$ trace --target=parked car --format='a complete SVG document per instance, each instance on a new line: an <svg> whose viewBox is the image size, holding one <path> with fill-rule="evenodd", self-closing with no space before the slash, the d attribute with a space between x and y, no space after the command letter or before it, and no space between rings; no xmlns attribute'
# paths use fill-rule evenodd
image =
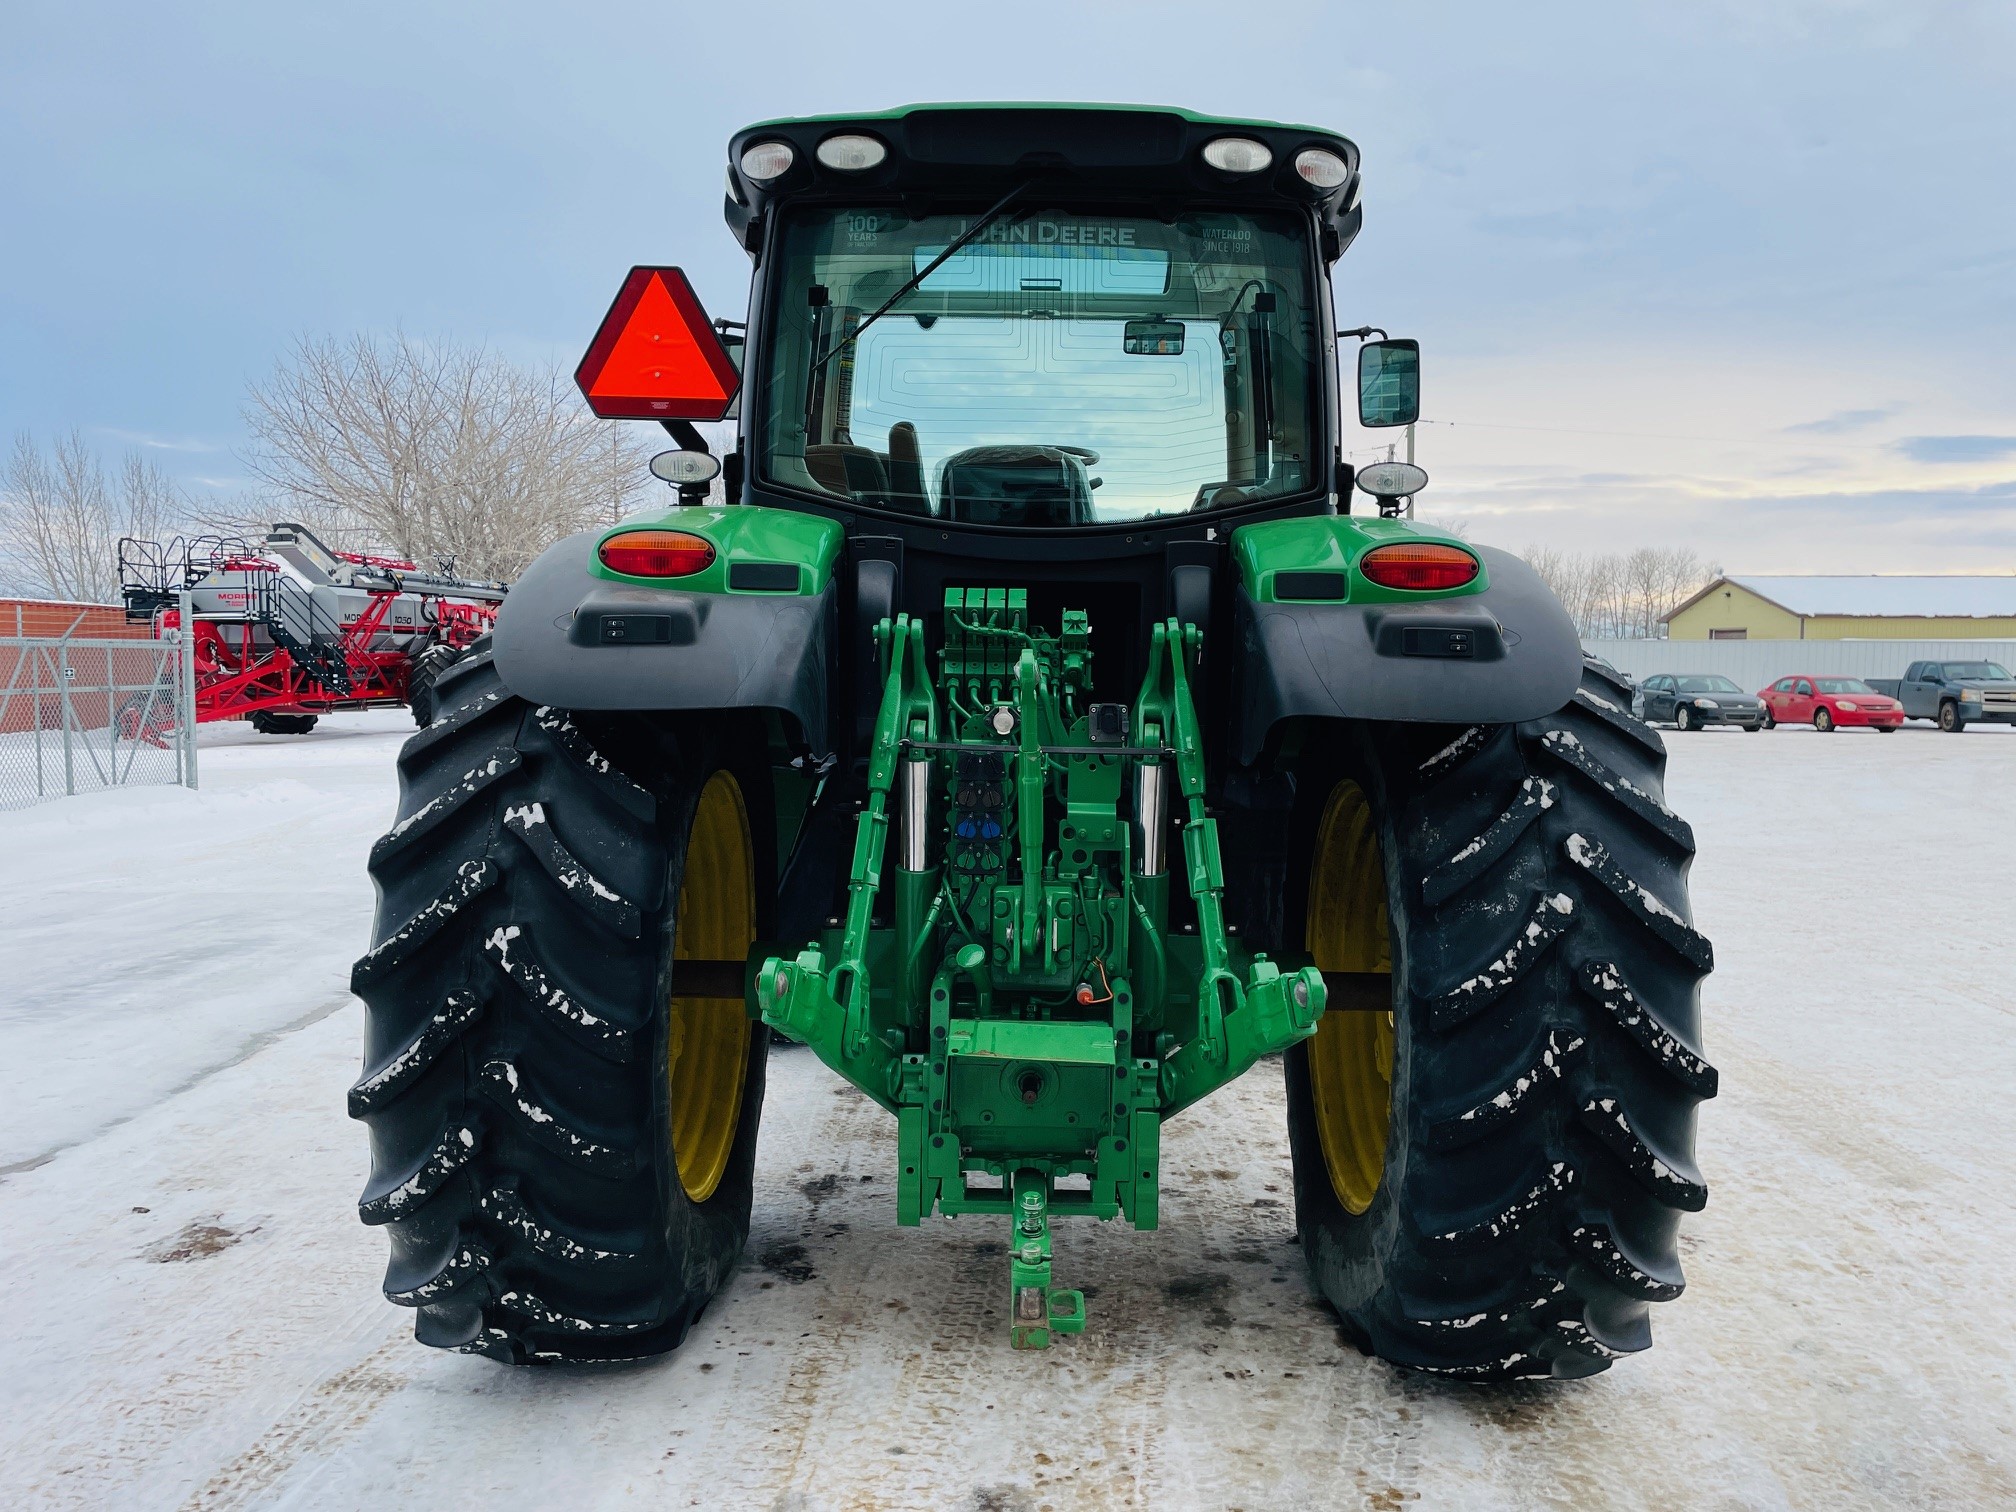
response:
<svg viewBox="0 0 2016 1512"><path fill-rule="evenodd" d="M1983 660L1929 660L1912 662L1900 680L1870 679L1873 690L1899 700L1907 718L1934 720L1942 731L1959 733L1970 723L2016 723L2016 681L2001 663Z"/></svg>
<svg viewBox="0 0 2016 1512"><path fill-rule="evenodd" d="M1904 721L1903 705L1891 697L1879 693L1865 681L1850 677L1795 674L1778 679L1759 694L1766 707L1765 728L1783 724L1810 724L1823 733L1844 726L1865 726L1886 733L1895 731Z"/></svg>
<svg viewBox="0 0 2016 1512"><path fill-rule="evenodd" d="M1685 731L1711 724L1726 724L1753 731L1764 727L1766 712L1763 700L1743 691L1732 679L1718 674L1658 674L1644 679L1634 695L1634 712L1648 723L1670 722Z"/></svg>

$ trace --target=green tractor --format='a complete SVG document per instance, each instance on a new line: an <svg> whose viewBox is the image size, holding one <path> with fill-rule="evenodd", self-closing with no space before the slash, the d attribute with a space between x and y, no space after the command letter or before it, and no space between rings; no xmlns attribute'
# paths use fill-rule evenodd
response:
<svg viewBox="0 0 2016 1512"><path fill-rule="evenodd" d="M1648 1305L1679 1294L1678 1219L1706 1201L1692 1158L1695 1105L1716 1087L1698 1048L1698 985L1712 961L1685 897L1692 833L1662 800L1663 747L1527 565L1413 522L1417 467L1349 467L1340 442L1339 339L1356 339L1360 420L1400 426L1418 409L1418 347L1336 325L1329 271L1360 228L1358 149L1330 131L1145 108L977 105L764 123L732 140L726 218L755 265L747 324L710 321L677 268L634 270L577 375L596 413L660 421L680 445L652 462L678 505L558 542L514 586L488 643L439 674L437 720L404 748L399 819L373 850L377 943L355 968L369 1039L351 1110L369 1125L373 1170L360 1211L391 1238L385 1294L416 1311L420 1341L512 1362L614 1360L673 1350L729 1274L747 1237L767 1055L796 1041L892 1114L897 1222L973 1213L1005 1220L1009 1343L1038 1349L1087 1326L1083 1293L1053 1282L1053 1224L1066 1216L1158 1225L1164 1124L1264 1060L1283 1074L1298 1227L1313 1283L1360 1347L1406 1367L1480 1380L1584 1376L1649 1343ZM726 419L738 439L715 457L694 422Z"/></svg>

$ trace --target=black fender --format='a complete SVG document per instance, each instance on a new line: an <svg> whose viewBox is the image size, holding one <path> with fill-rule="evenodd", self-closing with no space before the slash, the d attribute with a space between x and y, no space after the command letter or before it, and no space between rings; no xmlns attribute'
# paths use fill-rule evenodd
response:
<svg viewBox="0 0 2016 1512"><path fill-rule="evenodd" d="M1526 562L1503 550L1473 547L1486 565L1490 587L1481 593L1409 604L1260 603L1241 586L1237 591L1234 628L1238 639L1235 752L1244 765L1254 761L1283 720L1306 717L1478 724L1514 723L1551 714L1570 700L1580 681L1584 656L1574 624L1558 600Z"/></svg>
<svg viewBox="0 0 2016 1512"><path fill-rule="evenodd" d="M500 607L494 631L495 666L510 692L531 702L578 710L776 710L796 726L797 737L817 753L827 750L829 681L837 602L831 579L815 594L693 592L612 582L593 573L593 548L606 532L596 529L562 539L533 562Z"/></svg>

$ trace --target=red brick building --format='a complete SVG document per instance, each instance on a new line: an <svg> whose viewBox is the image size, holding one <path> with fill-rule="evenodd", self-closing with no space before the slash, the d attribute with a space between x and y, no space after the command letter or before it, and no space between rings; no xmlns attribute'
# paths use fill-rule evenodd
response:
<svg viewBox="0 0 2016 1512"><path fill-rule="evenodd" d="M147 640L153 635L149 622L129 622L121 605L0 598L0 637L51 638L70 636L74 641ZM24 653L0 644L0 734L60 727L64 703L58 691L47 685L51 664L46 653ZM102 729L112 717L114 699L103 691L112 680L145 682L152 672L152 652L105 651L72 653L81 659L74 672L74 691L68 702L69 716L82 729Z"/></svg>
<svg viewBox="0 0 2016 1512"><path fill-rule="evenodd" d="M128 622L123 607L116 604L95 604L45 600L0 598L0 636L59 637L67 634L82 639L145 639L152 635L148 622Z"/></svg>

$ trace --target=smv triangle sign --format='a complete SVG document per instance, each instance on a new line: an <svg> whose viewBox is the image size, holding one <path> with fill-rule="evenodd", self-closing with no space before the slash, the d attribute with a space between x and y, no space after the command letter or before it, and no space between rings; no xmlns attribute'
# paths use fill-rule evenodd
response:
<svg viewBox="0 0 2016 1512"><path fill-rule="evenodd" d="M676 267L633 267L576 372L576 382L598 417L718 421L725 416L740 383L733 361L682 271Z"/></svg>

